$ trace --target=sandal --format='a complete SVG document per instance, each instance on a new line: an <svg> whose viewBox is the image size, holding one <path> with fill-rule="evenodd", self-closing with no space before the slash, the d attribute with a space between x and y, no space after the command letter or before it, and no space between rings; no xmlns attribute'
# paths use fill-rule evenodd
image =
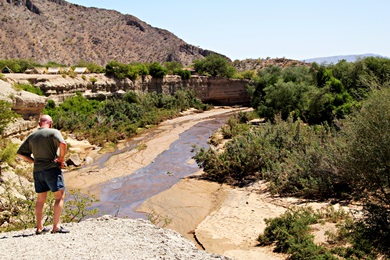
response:
<svg viewBox="0 0 390 260"><path fill-rule="evenodd" d="M61 226L58 230L54 231L55 230L51 231L52 234L59 233L70 233L70 231Z"/></svg>
<svg viewBox="0 0 390 260"><path fill-rule="evenodd" d="M44 234L48 232L50 229L47 227L45 227L40 231L37 230L35 234L38 235Z"/></svg>

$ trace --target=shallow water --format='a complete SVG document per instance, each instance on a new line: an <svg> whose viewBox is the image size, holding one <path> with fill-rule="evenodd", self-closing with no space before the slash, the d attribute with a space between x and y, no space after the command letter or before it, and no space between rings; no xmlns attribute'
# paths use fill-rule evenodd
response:
<svg viewBox="0 0 390 260"><path fill-rule="evenodd" d="M211 119L198 123L180 135L179 139L172 143L168 149L154 159L152 163L127 176L116 178L109 182L101 185L100 202L93 206L99 209L99 215L103 215L108 214L120 217L139 218L145 218L145 213L134 212L145 200L157 194L170 188L182 178L196 173L199 169L198 165L190 158L195 154L192 150L194 144L198 147L208 147L207 141L214 131L222 126L227 120L228 115L221 115L216 118ZM114 154L133 148L134 144L129 144L126 148L121 151L116 151ZM104 164L102 159L99 164ZM148 135L150 139L152 135Z"/></svg>

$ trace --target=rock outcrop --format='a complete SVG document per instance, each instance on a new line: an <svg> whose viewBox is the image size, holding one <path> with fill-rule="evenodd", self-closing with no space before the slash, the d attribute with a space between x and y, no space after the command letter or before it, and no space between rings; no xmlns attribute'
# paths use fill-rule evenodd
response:
<svg viewBox="0 0 390 260"><path fill-rule="evenodd" d="M0 100L3 100L12 103L12 109L22 117L17 119L11 124L9 124L5 130L4 136L8 136L12 135L18 137L23 138L26 133L37 126L37 121L42 111L45 106L47 101L46 97L39 96L35 94L13 88L12 83L0 80Z"/></svg>
<svg viewBox="0 0 390 260"><path fill-rule="evenodd" d="M73 77L57 75L40 75L18 74L5 74L6 78L11 82L22 84L26 83L30 83L42 90L48 98L53 100L57 103L60 103L68 97L80 91L87 98L100 98L104 99L110 96L120 95L130 90L138 91L143 93L154 92L168 94L173 94L180 89L192 89L203 102L221 105L248 105L249 101L249 97L246 92L246 85L250 82L247 80L229 79L216 77L196 76L192 76L190 80L182 80L180 76L172 75L168 75L162 79L158 79L148 76L133 81L129 79L116 79L107 77L103 74L89 74L82 76Z"/></svg>
<svg viewBox="0 0 390 260"><path fill-rule="evenodd" d="M39 117L42 110L46 104L46 97L38 96L32 93L20 90L13 88L11 83L0 80L0 99L12 103L12 109L26 120L33 118Z"/></svg>
<svg viewBox="0 0 390 260"><path fill-rule="evenodd" d="M118 79L107 77L103 74L94 74L78 75L74 77L58 75L34 74L4 74L8 82L0 81L0 97L8 101L13 103L13 110L22 116L25 122L22 121L9 127L5 135L10 135L19 134L23 131L36 127L36 121L41 113L46 104L47 100L53 100L56 104L60 104L66 99L74 95L79 92L86 98L103 100L108 97L119 96L130 90L136 91L144 93L152 92L168 94L174 94L177 90L184 89L189 89L194 91L199 99L206 103L217 105L249 105L249 97L246 91L246 87L249 82L248 80L242 80L200 76L194 76L187 80L182 80L179 76L173 75L169 75L161 79L158 79L148 76L133 81L129 79ZM15 90L12 85L16 83L21 84L32 84L36 87L40 88L46 97L39 96L28 92Z"/></svg>

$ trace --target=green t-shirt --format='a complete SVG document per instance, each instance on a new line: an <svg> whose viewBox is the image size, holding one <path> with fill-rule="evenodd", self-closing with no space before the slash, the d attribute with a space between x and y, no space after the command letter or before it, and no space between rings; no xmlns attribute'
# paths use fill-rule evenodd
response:
<svg viewBox="0 0 390 260"><path fill-rule="evenodd" d="M34 171L40 171L56 167L59 167L59 164L53 161L58 157L58 150L60 142L65 142L63 137L61 133L57 129L49 128L38 128L37 130L27 137L27 138L18 149L17 153L25 156L29 156L33 155L34 159Z"/></svg>

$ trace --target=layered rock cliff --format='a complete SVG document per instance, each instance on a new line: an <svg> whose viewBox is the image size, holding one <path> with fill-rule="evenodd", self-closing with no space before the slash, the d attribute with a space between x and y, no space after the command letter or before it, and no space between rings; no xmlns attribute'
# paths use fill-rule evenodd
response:
<svg viewBox="0 0 390 260"><path fill-rule="evenodd" d="M196 96L206 103L212 103L218 105L247 105L250 100L246 92L246 85L250 82L246 80L240 80L199 76L194 76L188 80L182 80L179 76L173 75L169 75L161 79L156 79L149 76L134 81L127 79L120 80L107 77L102 74L90 74L84 77L78 76L74 78L68 77L65 78L59 75L44 75L38 76L21 74L17 76L8 76L6 77L17 83L25 83L29 82L40 88L44 92L48 98L61 103L65 97L80 92L87 98L104 98L111 96L119 95L130 90L139 91L144 93L153 92L168 94L172 94L179 89L190 89L196 92ZM89 80L92 78L97 80L93 83Z"/></svg>
<svg viewBox="0 0 390 260"><path fill-rule="evenodd" d="M171 94L180 89L189 89L194 91L199 99L206 103L217 105L249 105L249 97L245 89L250 81L244 80L240 80L199 76L194 76L187 80L182 80L179 76L169 75L161 79L156 79L149 76L134 81L127 79L120 80L107 77L103 74L88 74L83 76L79 75L72 77L59 75L29 74L5 74L6 82L0 80L0 98L1 98L13 103L13 110L22 116L24 121L9 126L5 135L14 135L23 132L30 125L36 126L36 121L46 104L47 100L52 100L57 104L61 103L67 98L74 95L78 92L82 93L84 97L103 100L108 97L119 96L130 90L146 93L151 92ZM42 90L46 97L38 96L28 92L16 90L11 86L16 83L21 84L32 84Z"/></svg>

